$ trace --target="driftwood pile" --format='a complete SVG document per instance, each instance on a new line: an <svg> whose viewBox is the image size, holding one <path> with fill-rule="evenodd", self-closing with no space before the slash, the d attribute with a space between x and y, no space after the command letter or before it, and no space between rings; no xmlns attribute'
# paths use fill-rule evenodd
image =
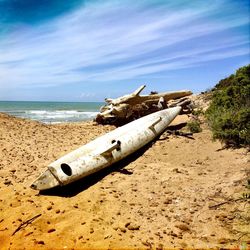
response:
<svg viewBox="0 0 250 250"><path fill-rule="evenodd" d="M107 104L100 109L100 113L97 114L95 121L100 124L110 124L119 126L149 114L166 108L178 106L182 106L182 112L187 113L191 113L192 109L192 105L191 100L187 97L193 93L187 90L168 92L161 93L153 92L148 95L139 95L146 86L143 85L131 94L125 95L116 99L110 99L106 98L105 100Z"/></svg>

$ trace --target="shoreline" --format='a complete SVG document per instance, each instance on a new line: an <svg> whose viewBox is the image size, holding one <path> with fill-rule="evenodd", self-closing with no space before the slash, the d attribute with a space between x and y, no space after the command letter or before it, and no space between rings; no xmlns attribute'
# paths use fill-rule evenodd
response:
<svg viewBox="0 0 250 250"><path fill-rule="evenodd" d="M19 117L12 114L10 114L6 112L0 111L0 115L5 116L7 116L11 118L21 119L26 121L29 122L37 122L41 124L48 125L64 124L68 124L73 123L73 124L78 123L90 122L94 122L94 119L93 118L89 118L85 120L70 121L54 122L43 122L39 120L23 117ZM95 111L96 112L90 112L93 113L99 113Z"/></svg>
<svg viewBox="0 0 250 250"><path fill-rule="evenodd" d="M91 120L91 119L95 118L100 109L103 104L102 102L81 102L83 103L75 102L28 102L22 101L24 102L0 102L0 112L6 113L10 115L14 115L15 117L26 118L43 122L44 123L72 122L79 121Z"/></svg>
<svg viewBox="0 0 250 250"><path fill-rule="evenodd" d="M242 242L247 242L247 235L243 235L238 242L239 235L232 230L247 230L247 226L238 224L236 213L244 217L246 212L245 203L241 202L224 205L215 210L208 207L222 202L228 197L237 198L243 192L249 156L244 149L232 150L222 150L222 145L218 142L211 142L211 132L204 125L202 133L194 134L193 139L183 137L164 134L137 157L131 159L123 165L118 165L104 173L81 180L72 186L67 187L48 194L43 194L29 188L29 184L34 180L49 163L95 138L115 128L113 126L94 125L92 121L74 123L46 124L25 119L21 119L0 113L0 183L0 246L4 249L56 249L68 248L79 249L135 248L145 249L150 247L157 248L211 248L224 247L228 248L239 247ZM21 224L38 214L42 215L12 235ZM187 117L179 116L175 123L183 121Z"/></svg>

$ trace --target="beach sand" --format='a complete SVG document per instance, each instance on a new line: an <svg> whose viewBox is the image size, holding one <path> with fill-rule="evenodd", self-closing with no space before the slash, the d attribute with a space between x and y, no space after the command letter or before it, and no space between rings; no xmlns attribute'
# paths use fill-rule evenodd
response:
<svg viewBox="0 0 250 250"><path fill-rule="evenodd" d="M164 134L156 141L126 160L106 170L59 189L44 193L32 190L29 186L49 163L95 138L113 129L115 127L96 125L92 122L48 125L0 114L0 249L133 249L206 248L231 248L244 246L249 238L248 214L249 204L241 200L229 202L216 207L208 207L233 199L239 199L246 190L247 170L249 163L249 156L245 149L223 149L221 143L211 141L211 133L204 124L202 133L194 134L192 138ZM173 122L177 124L188 118L183 115ZM29 223L23 223L33 218Z"/></svg>

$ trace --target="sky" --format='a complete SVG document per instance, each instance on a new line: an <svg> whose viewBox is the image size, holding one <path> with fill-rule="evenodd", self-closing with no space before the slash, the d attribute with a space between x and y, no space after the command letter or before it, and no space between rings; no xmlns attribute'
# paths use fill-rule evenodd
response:
<svg viewBox="0 0 250 250"><path fill-rule="evenodd" d="M187 89L197 93L204 91L214 86L219 80L228 76L240 67L250 63L250 2L243 0L191 0L108 0L104 1L94 0L0 0L0 100L59 101L103 101L105 97L117 97L132 92L143 84L147 86L143 93L154 91L160 92Z"/></svg>

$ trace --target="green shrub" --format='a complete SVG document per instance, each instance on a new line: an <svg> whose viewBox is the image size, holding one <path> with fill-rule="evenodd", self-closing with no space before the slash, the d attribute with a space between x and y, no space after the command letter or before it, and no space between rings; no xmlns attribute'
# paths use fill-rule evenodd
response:
<svg viewBox="0 0 250 250"><path fill-rule="evenodd" d="M193 115L198 117L205 114L204 113L204 112L202 108L196 108L198 109L194 109L192 112Z"/></svg>
<svg viewBox="0 0 250 250"><path fill-rule="evenodd" d="M206 112L206 116L209 124L212 130L214 139L219 139L227 145L238 146L244 145L242 146L250 145L250 64L237 70L235 74L228 77L222 80L217 84L213 90L212 102L211 102L210 106Z"/></svg>
<svg viewBox="0 0 250 250"><path fill-rule="evenodd" d="M200 123L197 121L192 121L188 123L187 122L187 126L190 131L190 132L194 133L198 133L202 131L201 126L200 128Z"/></svg>

